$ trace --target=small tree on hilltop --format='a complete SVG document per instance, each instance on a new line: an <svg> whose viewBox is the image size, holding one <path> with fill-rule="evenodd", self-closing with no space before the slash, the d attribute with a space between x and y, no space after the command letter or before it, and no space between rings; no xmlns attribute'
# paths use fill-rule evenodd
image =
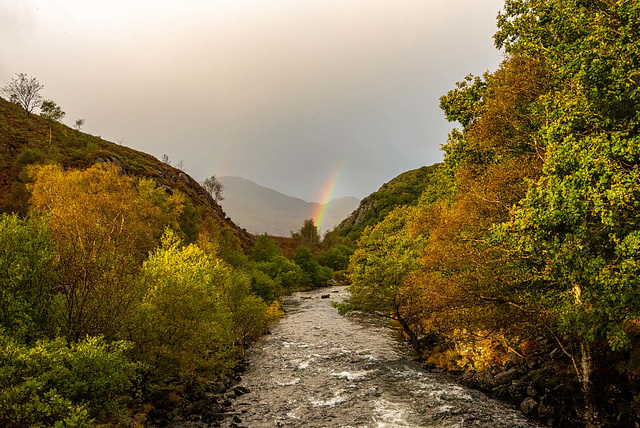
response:
<svg viewBox="0 0 640 428"><path fill-rule="evenodd" d="M80 130L85 123L85 119L77 119L74 126L76 129L76 130L80 131Z"/></svg>
<svg viewBox="0 0 640 428"><path fill-rule="evenodd" d="M10 101L19 105L20 105L25 111L29 119L33 110L41 105L43 99L39 92L45 87L35 78L29 78L25 73L19 73L16 78L12 78L10 82L4 87L0 91L4 95L8 97Z"/></svg>
<svg viewBox="0 0 640 428"><path fill-rule="evenodd" d="M51 100L46 100L42 102L41 109L41 117L45 119L49 122L49 128L50 132L49 139L49 144L51 144L52 138L52 127L54 122L58 122L65 116L65 112L61 110L60 106Z"/></svg>
<svg viewBox="0 0 640 428"><path fill-rule="evenodd" d="M222 183L218 180L214 174L210 177L206 178L202 184L202 186L214 199L217 202L224 200L223 193L224 187Z"/></svg>

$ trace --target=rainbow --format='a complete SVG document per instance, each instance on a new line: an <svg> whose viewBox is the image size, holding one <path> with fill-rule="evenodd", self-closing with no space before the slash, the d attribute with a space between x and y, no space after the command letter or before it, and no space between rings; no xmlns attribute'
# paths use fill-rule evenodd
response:
<svg viewBox="0 0 640 428"><path fill-rule="evenodd" d="M313 219L320 233L323 232L327 203L332 199L339 177L343 170L342 165L338 164L330 175L324 186L319 199L318 206L312 216Z"/></svg>

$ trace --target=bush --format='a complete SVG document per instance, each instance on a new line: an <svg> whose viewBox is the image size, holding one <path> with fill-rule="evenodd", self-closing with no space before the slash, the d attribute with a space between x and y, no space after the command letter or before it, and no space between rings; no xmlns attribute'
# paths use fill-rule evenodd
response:
<svg viewBox="0 0 640 428"><path fill-rule="evenodd" d="M49 308L53 293L53 278L51 273L53 262L53 250L49 240L49 233L44 221L32 218L23 220L14 215L1 215L0 223L0 324L8 334L21 341L30 341L43 336L43 330L48 324Z"/></svg>
<svg viewBox="0 0 640 428"><path fill-rule="evenodd" d="M349 257L355 252L350 248L344 245L335 245L330 248L325 252L324 259L324 265L336 271L347 270L349 263Z"/></svg>
<svg viewBox="0 0 640 428"><path fill-rule="evenodd" d="M94 418L104 422L117 420L121 415L128 401L132 397L136 380L138 364L131 361L126 354L131 345L127 342L115 342L108 344L102 338L91 337L70 346L62 337L51 341L39 341L32 347L19 344L13 339L0 333L0 426L29 427L61 426L63 421L67 426L90 427Z"/></svg>
<svg viewBox="0 0 640 428"><path fill-rule="evenodd" d="M252 270L250 274L251 280L251 291L265 302L270 302L280 295L280 288L277 282L275 281L265 273L259 270Z"/></svg>
<svg viewBox="0 0 640 428"><path fill-rule="evenodd" d="M277 320L282 314L278 309L280 305L276 301L269 307L261 298L251 293L250 286L250 279L247 274L235 272L226 281L222 296L232 328L236 343L242 352L252 341L257 339L266 330L267 326Z"/></svg>
<svg viewBox="0 0 640 428"><path fill-rule="evenodd" d="M146 291L132 327L137 353L140 359L150 365L149 380L154 381L177 375L182 380L192 380L200 376L223 375L233 364L233 337L225 309L221 302L222 287L230 271L221 261L207 256L195 243L184 247L174 232L168 230L162 238L161 246L152 253L144 264L142 280Z"/></svg>

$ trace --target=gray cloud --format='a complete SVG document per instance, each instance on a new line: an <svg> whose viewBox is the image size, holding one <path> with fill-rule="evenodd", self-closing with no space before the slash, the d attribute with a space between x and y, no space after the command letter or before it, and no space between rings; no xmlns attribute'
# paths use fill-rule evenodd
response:
<svg viewBox="0 0 640 428"><path fill-rule="evenodd" d="M480 73L496 67L501 56L492 46L495 18L502 2L498 0L309 0L148 1L89 2L77 0L21 1L18 14L14 1L0 0L0 10L15 12L0 19L1 35L23 27L20 37L0 39L0 83L8 80L16 71L36 75L46 87L46 94L66 109L68 122L85 117L88 131L158 156L167 153L174 161L183 160L188 172L199 180L210 174L242 176L293 196L315 201L336 165L344 166L336 194L365 196L398 173L441 160L439 148L451 127L438 109L438 98L469 72Z"/></svg>

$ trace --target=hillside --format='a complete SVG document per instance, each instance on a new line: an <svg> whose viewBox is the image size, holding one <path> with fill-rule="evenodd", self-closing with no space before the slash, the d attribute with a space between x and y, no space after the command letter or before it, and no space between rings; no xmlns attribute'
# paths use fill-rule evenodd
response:
<svg viewBox="0 0 640 428"><path fill-rule="evenodd" d="M267 233L274 236L290 236L291 231L299 230L305 219L314 218L321 209L326 210L322 230L326 231L332 228L348 215L358 206L359 200L354 197L339 198L332 200L324 206L286 195L248 180L238 177L219 177L219 181L224 185L224 199L221 204L225 211L240 225L252 233L258 234Z"/></svg>
<svg viewBox="0 0 640 428"><path fill-rule="evenodd" d="M192 178L184 172L160 161L151 155L123 146L106 141L100 137L89 135L59 123L53 123L50 142L49 122L34 114L29 121L22 108L0 97L0 212L26 213L29 197L26 185L29 179L24 168L30 164L56 163L66 168L86 168L96 163L113 163L125 174L137 177L145 177L153 180L160 187L171 193L177 190L185 194L192 203L192 210L187 210L183 215L185 223L190 223L193 239L202 222L211 219L217 224L230 231L239 241L243 248L248 248L252 240L252 236L234 224L224 213L221 208L205 190Z"/></svg>
<svg viewBox="0 0 640 428"><path fill-rule="evenodd" d="M337 226L331 233L344 237L348 237L352 240L357 240L364 229L368 226L372 226L383 220L394 208L405 205L415 205L425 189L429 186L434 174L442 164L427 166L405 172L384 184L376 191L363 199L357 209Z"/></svg>

